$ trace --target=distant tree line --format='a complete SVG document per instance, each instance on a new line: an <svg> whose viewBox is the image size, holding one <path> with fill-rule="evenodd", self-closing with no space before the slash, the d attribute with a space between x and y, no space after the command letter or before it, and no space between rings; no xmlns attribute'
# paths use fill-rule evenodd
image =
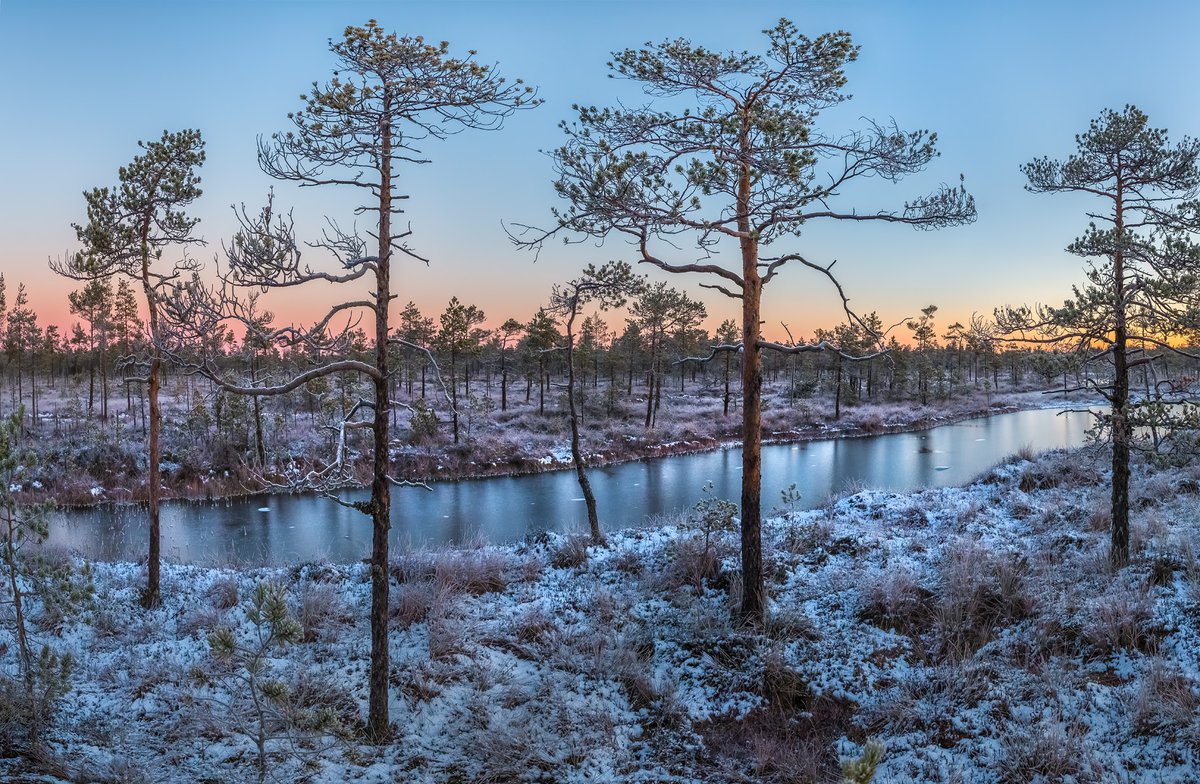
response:
<svg viewBox="0 0 1200 784"><path fill-rule="evenodd" d="M1004 340L985 322L937 324L937 307L929 306L886 339L886 354L862 361L847 361L843 354L866 354L884 325L874 312L865 316L866 328L848 323L815 330L805 343L827 342L841 350L800 354L764 353L763 372L768 387L795 404L830 400L837 420L844 408L869 403L909 402L932 405L969 393L997 393L1028 387L1081 389L1096 372L1075 351L1037 348ZM490 328L483 310L454 296L442 312L426 315L411 301L400 310L392 347L391 396L404 404L392 410L393 425L402 438L470 441L485 422L512 408L535 409L538 416L565 417L565 324L546 307ZM46 435L72 432L84 425L145 429L146 397L142 376L149 340L130 286L124 279L93 281L67 294L73 320L68 329L40 322L21 283L9 308L4 275L0 275L0 327L4 350L0 360L0 412L25 409L25 430ZM722 398L725 416L737 412L740 355L733 352L706 360L710 346L734 342L737 326L728 319L711 332L700 325L707 309L682 291L657 282L632 299L620 320L593 311L580 317L575 333L575 392L587 418L626 417L626 406L638 404L642 428L654 429L665 395L708 395ZM226 394L208 380L168 365L173 408L167 427L222 444L226 463L265 466L269 450L276 452L307 427L322 428L347 414L363 391L353 380L315 379L274 400ZM288 378L319 361L363 357L367 335L352 329L341 351L314 351L301 345L283 349L221 327L192 349L216 360L223 371L256 379ZM1147 394L1166 383L1188 386L1198 373L1197 363L1185 356L1146 345L1160 360L1140 365L1131 388Z"/></svg>

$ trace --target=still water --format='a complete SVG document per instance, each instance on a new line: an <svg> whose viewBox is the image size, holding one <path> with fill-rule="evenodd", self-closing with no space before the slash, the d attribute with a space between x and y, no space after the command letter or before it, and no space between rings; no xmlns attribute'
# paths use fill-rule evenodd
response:
<svg viewBox="0 0 1200 784"><path fill-rule="evenodd" d="M900 490L964 484L1024 446L1036 451L1081 445L1091 421L1087 413L1031 410L960 422L924 431L763 447L763 509L778 505L782 489L795 482L805 507L814 507L848 486ZM162 553L177 562L267 564L325 559L336 562L355 562L370 553L370 520L358 512L312 495L263 495L226 502L167 502L161 509ZM432 492L417 488L393 488L392 544L399 548L482 539L494 543L513 542L534 531L585 531L586 512L573 470L535 475L458 481L432 485ZM610 529L647 525L648 519L692 507L701 497L703 484L712 481L715 494L736 501L740 495L740 450L723 449L712 452L647 460L589 470L603 526ZM56 512L50 540L98 560L135 560L145 555L147 539L145 509L134 506L104 507ZM365 499L366 492L348 492L347 500Z"/></svg>

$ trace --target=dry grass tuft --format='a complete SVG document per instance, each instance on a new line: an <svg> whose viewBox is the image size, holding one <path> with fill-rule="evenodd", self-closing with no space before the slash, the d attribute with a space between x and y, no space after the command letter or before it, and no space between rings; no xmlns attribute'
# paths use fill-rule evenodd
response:
<svg viewBox="0 0 1200 784"><path fill-rule="evenodd" d="M1129 699L1128 709L1134 731L1142 736L1167 736L1190 727L1198 721L1197 710L1200 706L1200 696L1197 692L1197 685L1178 669L1159 657L1153 657Z"/></svg>
<svg viewBox="0 0 1200 784"><path fill-rule="evenodd" d="M588 556L587 550L589 539L580 535L568 537L553 553L550 560L551 566L561 569L582 567L586 563Z"/></svg>
<svg viewBox="0 0 1200 784"><path fill-rule="evenodd" d="M476 596L496 592L502 592L507 588L508 580L506 573L507 559L499 553L486 551L449 552L441 555L435 559L433 579L441 588L454 593L464 593Z"/></svg>
<svg viewBox="0 0 1200 784"><path fill-rule="evenodd" d="M1093 758L1082 727L1058 717L1043 720L1035 726L1008 725L1000 736L1001 753L996 771L1000 784L1026 784L1033 781L1058 782L1066 781L1097 782L1105 780L1098 762Z"/></svg>
<svg viewBox="0 0 1200 784"><path fill-rule="evenodd" d="M858 611L859 619L885 630L892 630L908 636L916 636L927 630L933 619L933 606L934 593L921 586L912 572L906 569L894 567L866 586L862 594L862 603Z"/></svg>
<svg viewBox="0 0 1200 784"><path fill-rule="evenodd" d="M992 553L980 544L968 541L959 543L951 548L939 568L939 583L933 611L933 625L930 651L937 659L962 661L994 638L996 630L1030 616L1035 602L1026 589L1027 569L1024 560L1013 556Z"/></svg>
<svg viewBox="0 0 1200 784"><path fill-rule="evenodd" d="M301 595L297 614L297 618L303 629L303 642L314 642L321 636L322 632L339 623L345 615L345 610L334 586L326 583L315 583L305 585Z"/></svg>
<svg viewBox="0 0 1200 784"><path fill-rule="evenodd" d="M396 621L401 629L405 629L412 625L426 620L435 604L446 599L432 581L405 582L391 591L390 617Z"/></svg>
<svg viewBox="0 0 1200 784"><path fill-rule="evenodd" d="M224 616L224 611L213 607L202 607L180 620L176 627L176 634L178 638L191 637L203 638L220 624Z"/></svg>
<svg viewBox="0 0 1200 784"><path fill-rule="evenodd" d="M231 577L221 577L214 581L206 593L212 606L219 610L227 610L237 605L239 600L237 579Z"/></svg>
<svg viewBox="0 0 1200 784"><path fill-rule="evenodd" d="M1082 636L1092 656L1103 657L1122 649L1152 650L1157 644L1162 632L1153 626L1153 604L1145 591L1124 589L1117 585L1117 590L1100 596L1090 603L1083 616Z"/></svg>

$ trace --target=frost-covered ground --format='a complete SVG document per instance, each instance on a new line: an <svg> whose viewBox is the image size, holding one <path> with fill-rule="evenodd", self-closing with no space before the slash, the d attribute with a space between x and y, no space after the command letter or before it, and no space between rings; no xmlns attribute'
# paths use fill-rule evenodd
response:
<svg viewBox="0 0 1200 784"><path fill-rule="evenodd" d="M270 741L271 781L824 782L872 736L888 746L876 782L1192 782L1200 765L1200 533L1200 471L1138 468L1134 475L1133 565L1114 574L1108 567L1104 458L1080 450L1001 465L971 486L908 494L864 492L812 512L778 512L765 528L770 617L763 630L740 629L730 622L736 591L736 533L718 533L706 552L703 531L686 523L614 534L602 550L559 537L514 547L404 554L393 566L391 708L397 738L383 747L313 733ZM225 623L247 641L253 630L244 610L258 580L281 583L304 630L303 640L273 655L268 669L287 682L296 705L325 705L352 727L366 701L368 581L365 566L316 564L248 572L168 565L164 570L165 607L147 612L135 604L143 570L131 564L97 564L97 606L38 637L75 653L79 665L53 737L59 775L76 781L235 782L254 780L255 746L237 727L245 718L244 691L209 653L208 633ZM0 661L11 672L16 663L12 640L3 637ZM0 776L14 776L25 762L6 760Z"/></svg>

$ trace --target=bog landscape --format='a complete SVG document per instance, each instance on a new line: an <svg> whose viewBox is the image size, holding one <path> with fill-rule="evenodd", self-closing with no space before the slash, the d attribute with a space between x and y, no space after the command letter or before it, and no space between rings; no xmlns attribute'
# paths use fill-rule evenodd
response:
<svg viewBox="0 0 1200 784"><path fill-rule="evenodd" d="M936 133L855 108L849 88L872 51L849 32L788 18L729 18L698 36L666 26L587 66L613 78L572 105L476 42L427 39L396 17L324 29L328 47L301 54L290 111L244 137L269 188L239 197L219 234L200 218L215 150L200 113L160 106L148 131L63 191L71 247L0 267L0 780L18 782L1193 782L1200 767L1200 243L1200 140L1164 127L1135 93L1072 121L1026 117L1040 146L1006 165L1013 194L973 189L972 160ZM484 150L519 121L557 134L523 175L548 187L531 207L519 182L495 219L445 207L462 239L499 233L505 276L526 299L503 301L476 268L429 251L417 204L450 184L467 139ZM947 254L942 238L961 232L959 253L1005 253L970 233L1006 200L1061 209L1067 238L1036 251L1070 274L1060 288L1030 278L1012 299L1002 269L953 279L889 254ZM853 234L880 243L869 260L827 254L828 243ZM436 275L453 293L434 305L414 269ZM861 266L891 299L861 295ZM420 13L486 13L467 2ZM963 312L968 289L989 306Z"/></svg>

